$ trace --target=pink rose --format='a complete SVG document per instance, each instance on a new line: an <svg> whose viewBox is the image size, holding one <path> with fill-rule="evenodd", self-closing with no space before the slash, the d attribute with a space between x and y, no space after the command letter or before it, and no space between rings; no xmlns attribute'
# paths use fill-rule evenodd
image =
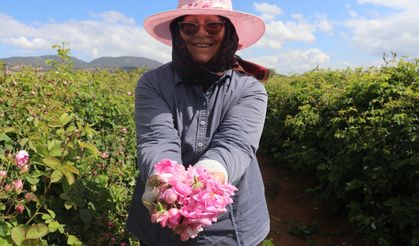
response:
<svg viewBox="0 0 419 246"><path fill-rule="evenodd" d="M180 195L185 197L191 194L192 190L192 189L188 184L184 183L181 181L177 179L172 179L171 182L169 182L173 187L174 190Z"/></svg>
<svg viewBox="0 0 419 246"><path fill-rule="evenodd" d="M163 199L169 204L173 204L177 199L177 195L175 191L174 190L169 188L170 189L165 190L163 194Z"/></svg>
<svg viewBox="0 0 419 246"><path fill-rule="evenodd" d="M169 220L168 218L169 226L170 228L174 228L179 225L180 220L181 216L181 215L178 209L176 208L172 208L168 210Z"/></svg>
<svg viewBox="0 0 419 246"><path fill-rule="evenodd" d="M6 178L7 176L7 171L1 170L0 173L0 181Z"/></svg>
<svg viewBox="0 0 419 246"><path fill-rule="evenodd" d="M19 180L15 180L11 183L13 183L13 186L16 191L21 191L23 188L23 184L22 180L18 179Z"/></svg>
<svg viewBox="0 0 419 246"><path fill-rule="evenodd" d="M153 213L151 216L151 221L154 223L160 223L160 224L163 228L166 227L167 222L170 216L168 212L169 211L158 211L160 212Z"/></svg>
<svg viewBox="0 0 419 246"><path fill-rule="evenodd" d="M25 166L29 159L29 155L27 151L23 150L21 150L16 154L15 159L15 161L18 168L20 169Z"/></svg>

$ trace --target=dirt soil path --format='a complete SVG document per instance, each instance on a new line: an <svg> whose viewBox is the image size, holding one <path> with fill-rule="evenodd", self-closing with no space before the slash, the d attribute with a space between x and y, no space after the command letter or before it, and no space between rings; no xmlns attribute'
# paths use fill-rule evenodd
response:
<svg viewBox="0 0 419 246"><path fill-rule="evenodd" d="M259 155L258 158L265 184L268 205L271 223L271 230L269 236L273 241L274 245L285 246L361 246L365 245L360 238L356 236L351 227L346 223L344 218L340 218L336 215L332 215L326 205L320 205L316 203L312 194L306 192L306 189L310 187L314 184L314 179L299 176L287 169L272 165L270 160L267 156Z"/></svg>

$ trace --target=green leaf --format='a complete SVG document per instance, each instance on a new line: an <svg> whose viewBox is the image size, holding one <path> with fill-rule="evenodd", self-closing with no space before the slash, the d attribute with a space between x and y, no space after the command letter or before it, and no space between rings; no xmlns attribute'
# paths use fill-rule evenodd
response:
<svg viewBox="0 0 419 246"><path fill-rule="evenodd" d="M35 185L39 182L39 178L35 177L27 176L25 178L31 185Z"/></svg>
<svg viewBox="0 0 419 246"><path fill-rule="evenodd" d="M53 171L50 178L51 178L51 183L55 183L60 181L63 176L63 173L59 170L57 169Z"/></svg>
<svg viewBox="0 0 419 246"><path fill-rule="evenodd" d="M57 120L58 119L54 119L50 121L49 120L48 125L49 127L58 128L60 128L62 126L61 121Z"/></svg>
<svg viewBox="0 0 419 246"><path fill-rule="evenodd" d="M71 185L75 182L75 178L74 174L79 174L79 170L73 165L69 162L68 161L60 169L65 176L69 184L70 185Z"/></svg>
<svg viewBox="0 0 419 246"><path fill-rule="evenodd" d="M69 201L65 201L64 204L65 208L68 210L72 208L73 206L73 202Z"/></svg>
<svg viewBox="0 0 419 246"><path fill-rule="evenodd" d="M75 177L73 173L65 169L62 170L62 171L66 178L69 185L72 185L75 181Z"/></svg>
<svg viewBox="0 0 419 246"><path fill-rule="evenodd" d="M53 219L57 216L56 215L54 211L53 210L47 209L47 211L51 216Z"/></svg>
<svg viewBox="0 0 419 246"><path fill-rule="evenodd" d="M0 141L11 142L13 142L12 139L11 139L5 134L0 134Z"/></svg>
<svg viewBox="0 0 419 246"><path fill-rule="evenodd" d="M63 227L63 226L56 221L52 221L52 222L48 224L49 233L50 232L54 232L59 229Z"/></svg>
<svg viewBox="0 0 419 246"><path fill-rule="evenodd" d="M70 133L76 130L78 128L76 126L72 125L73 126L69 126L66 130L67 133Z"/></svg>
<svg viewBox="0 0 419 246"><path fill-rule="evenodd" d="M51 140L53 141L49 141L48 144L48 150L51 151L54 147L59 146L60 146L62 142L58 140Z"/></svg>
<svg viewBox="0 0 419 246"><path fill-rule="evenodd" d="M13 132L14 134L17 130L15 128L11 127L2 127L1 129L0 127L0 132L5 134L6 133Z"/></svg>
<svg viewBox="0 0 419 246"><path fill-rule="evenodd" d="M3 238L9 235L10 235L10 230L7 224L3 221L1 221L0 224L0 238ZM2 245L1 243L0 245Z"/></svg>
<svg viewBox="0 0 419 246"><path fill-rule="evenodd" d="M63 148L62 150L61 146L54 146L54 148L50 151L48 155L52 157L61 157L63 154Z"/></svg>
<svg viewBox="0 0 419 246"><path fill-rule="evenodd" d="M60 118L61 125L64 126L68 124L74 117L74 115L73 114L69 114L65 113L61 115Z"/></svg>
<svg viewBox="0 0 419 246"><path fill-rule="evenodd" d="M75 174L79 174L79 170L74 166L72 162L66 161L62 167L62 169L65 169Z"/></svg>
<svg viewBox="0 0 419 246"><path fill-rule="evenodd" d="M21 245L22 246L42 246L44 245L40 239L27 239L23 241Z"/></svg>
<svg viewBox="0 0 419 246"><path fill-rule="evenodd" d="M42 215L42 219L43 219L45 223L50 223L52 221L52 217L48 214L44 214Z"/></svg>
<svg viewBox="0 0 419 246"><path fill-rule="evenodd" d="M0 238L0 245L5 246L12 246L13 245L10 240L11 239L7 240L1 237Z"/></svg>
<svg viewBox="0 0 419 246"><path fill-rule="evenodd" d="M67 244L70 245L78 246L82 245L82 243L77 237L73 235L69 235L68 237Z"/></svg>
<svg viewBox="0 0 419 246"><path fill-rule="evenodd" d="M98 156L100 152L99 151L96 147L96 146L90 143L79 141L78 142L80 147L88 149L96 158Z"/></svg>
<svg viewBox="0 0 419 246"><path fill-rule="evenodd" d="M48 156L48 149L46 145L42 144L38 144L37 146L36 144L36 152L44 156Z"/></svg>
<svg viewBox="0 0 419 246"><path fill-rule="evenodd" d="M22 147L23 147L28 143L29 139L28 138L25 138L18 140L19 145Z"/></svg>
<svg viewBox="0 0 419 246"><path fill-rule="evenodd" d="M61 168L61 163L59 159L52 157L47 157L43 159L43 163L53 169L57 169Z"/></svg>
<svg viewBox="0 0 419 246"><path fill-rule="evenodd" d="M36 225L31 225L26 233L26 239L39 239L43 237L49 233L49 229L48 229L47 225L43 224L34 224Z"/></svg>
<svg viewBox="0 0 419 246"><path fill-rule="evenodd" d="M11 231L11 237L15 244L19 246L20 246L25 239L26 231L27 231L27 227L23 225L19 225L21 226L14 227Z"/></svg>

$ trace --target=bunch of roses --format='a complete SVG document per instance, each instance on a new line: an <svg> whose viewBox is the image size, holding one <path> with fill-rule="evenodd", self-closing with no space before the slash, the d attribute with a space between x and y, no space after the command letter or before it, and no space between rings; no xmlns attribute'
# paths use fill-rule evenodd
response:
<svg viewBox="0 0 419 246"><path fill-rule="evenodd" d="M5 182L9 174L7 170L0 170L0 194L2 191L7 193L13 191L17 194L21 194L23 190L23 179L17 179L13 180L9 183ZM24 150L21 150L15 155L14 160L16 167L20 172L22 174L28 171L30 167L29 160L29 156L28 152ZM36 195L32 193L25 193L25 201L29 202L35 200L36 200ZM23 213L24 209L23 204L19 203L15 206L15 211L18 213Z"/></svg>
<svg viewBox="0 0 419 246"><path fill-rule="evenodd" d="M208 226L217 221L217 217L222 213L227 211L226 206L233 202L232 197L237 188L229 183L222 183L212 177L205 168L201 167L195 168L191 166L186 170L183 165L168 159L164 159L155 165L155 172L151 177L150 184L154 186L158 193L156 202L151 204L152 208L151 222L158 223L163 227L170 227L177 235L178 233L183 241L196 237L203 227Z"/></svg>
<svg viewBox="0 0 419 246"><path fill-rule="evenodd" d="M20 170L21 173L27 172L29 169L29 165L28 160L29 162L29 156L28 152L24 150L20 150L15 156L15 163L16 167ZM20 179L15 180L12 182L13 186L10 184L4 184L6 179L8 175L8 171L4 170L0 170L0 186L5 186L3 187L6 191L10 191L13 187L17 192L22 190L23 186L23 181Z"/></svg>

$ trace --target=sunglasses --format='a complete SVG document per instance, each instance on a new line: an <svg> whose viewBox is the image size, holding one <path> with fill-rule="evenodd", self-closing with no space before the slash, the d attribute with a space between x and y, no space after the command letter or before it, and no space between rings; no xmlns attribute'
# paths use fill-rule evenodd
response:
<svg viewBox="0 0 419 246"><path fill-rule="evenodd" d="M200 24L195 22L181 21L182 22L178 22L180 29L182 33L189 36L194 35L198 32L201 25ZM216 35L218 34L224 29L225 25L225 21L209 21L211 22L207 22L204 24L204 28L207 33L211 35Z"/></svg>

